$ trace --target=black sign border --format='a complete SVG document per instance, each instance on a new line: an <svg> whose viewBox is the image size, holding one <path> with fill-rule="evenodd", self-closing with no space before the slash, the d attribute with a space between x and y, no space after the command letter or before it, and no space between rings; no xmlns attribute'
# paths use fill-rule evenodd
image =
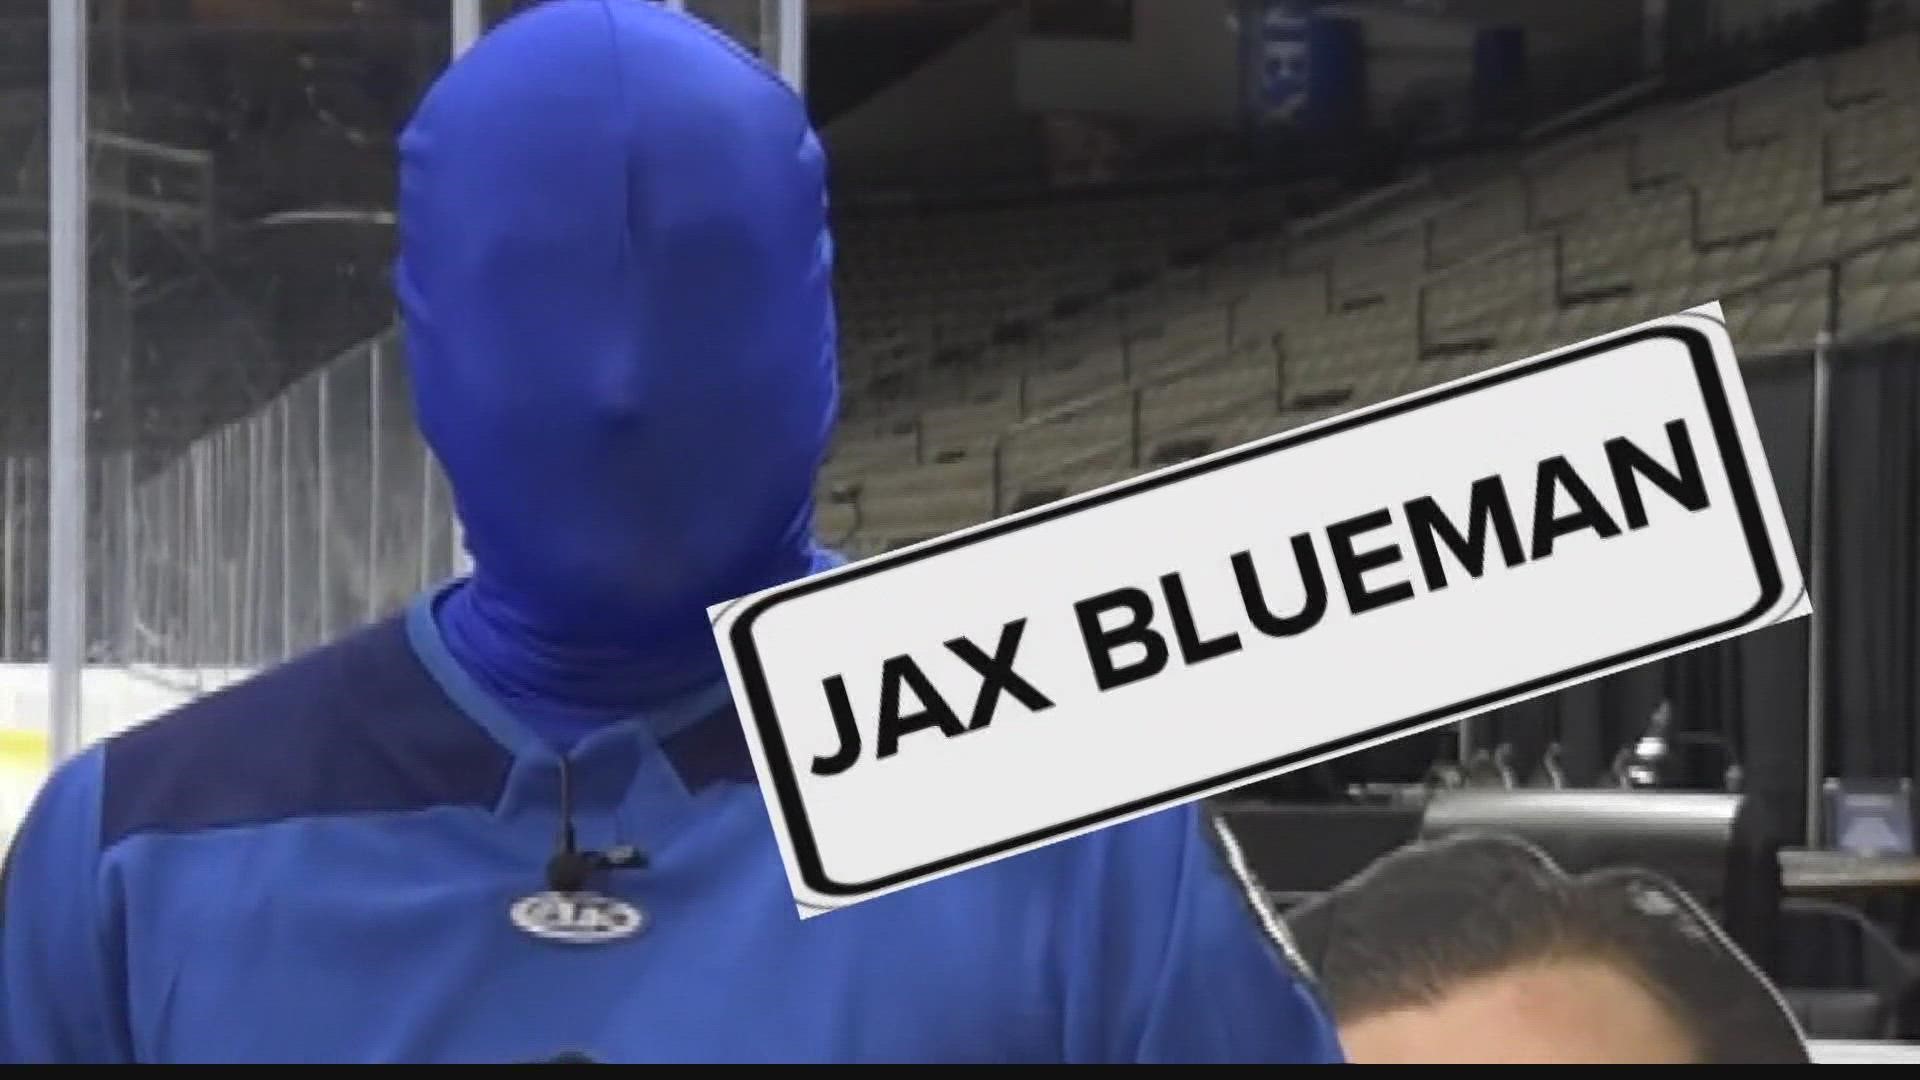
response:
<svg viewBox="0 0 1920 1080"><path fill-rule="evenodd" d="M1152 473L1086 497L1046 507L906 551L858 563L831 577L802 580L787 590L755 600L731 627L731 644L802 882L820 896L840 898L858 897L1146 811L1176 805L1206 791L1284 771L1290 766L1377 740L1408 733L1453 716L1475 712L1499 702L1711 638L1759 617L1780 600L1784 587L1711 341L1699 327L1664 324L1589 344L1562 354L1467 380L1418 397L1389 402L1364 414L1335 418L1323 424ZM752 629L757 619L779 603L1110 503L1119 499L1264 456L1606 353L1663 338L1676 339L1688 350L1761 587L1760 601L1738 617L1454 704L1092 814L858 884L840 883L826 875L771 699Z"/></svg>

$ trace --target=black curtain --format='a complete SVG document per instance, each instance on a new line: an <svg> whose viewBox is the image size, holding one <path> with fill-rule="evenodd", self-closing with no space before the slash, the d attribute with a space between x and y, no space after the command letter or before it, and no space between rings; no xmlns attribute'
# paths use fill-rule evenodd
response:
<svg viewBox="0 0 1920 1080"><path fill-rule="evenodd" d="M1829 774L1859 777L1913 776L1920 771L1920 592L1920 339L1912 338L1860 346L1842 351L1832 382L1831 511L1826 530L1829 543L1825 579L1815 591L1815 602L1827 608L1826 741Z"/></svg>
<svg viewBox="0 0 1920 1080"><path fill-rule="evenodd" d="M1765 802L1777 827L1796 831L1802 828L1807 694L1808 620L1801 619L1677 657L1663 665L1662 688L1682 731L1720 736L1740 760L1746 791ZM1744 372L1750 402L1804 578L1810 571L1810 496L1812 413L1812 356L1803 354L1747 366ZM1814 602L1827 614L1816 591Z"/></svg>
<svg viewBox="0 0 1920 1080"><path fill-rule="evenodd" d="M1920 339L1911 337L1844 348L1834 365L1831 386L1832 446L1824 580L1814 585L1814 600L1825 616L1825 771L1828 776L1870 778L1920 775L1920 579L1920 380ZM1862 909L1899 928L1906 943L1920 942L1920 904L1906 894L1862 898Z"/></svg>

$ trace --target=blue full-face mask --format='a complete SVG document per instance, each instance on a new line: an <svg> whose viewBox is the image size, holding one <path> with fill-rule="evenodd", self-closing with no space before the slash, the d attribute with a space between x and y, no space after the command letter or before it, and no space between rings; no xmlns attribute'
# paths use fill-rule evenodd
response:
<svg viewBox="0 0 1920 1080"><path fill-rule="evenodd" d="M477 570L440 604L439 622L454 656L486 685L513 698L576 708L629 712L714 677L719 667L706 606L809 573L827 561L812 541L812 489L836 413L835 343L824 156L799 98L753 56L695 19L629 0L553 0L496 29L456 62L429 92L401 141L400 257L396 270L420 426L450 479Z"/></svg>

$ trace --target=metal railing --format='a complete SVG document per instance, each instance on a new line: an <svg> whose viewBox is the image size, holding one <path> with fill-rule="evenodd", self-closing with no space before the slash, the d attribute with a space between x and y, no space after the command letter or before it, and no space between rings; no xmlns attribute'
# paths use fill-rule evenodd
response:
<svg viewBox="0 0 1920 1080"><path fill-rule="evenodd" d="M102 529L125 534L129 556L122 565L109 559L95 575L124 575L125 581L96 580L92 593L125 597L122 611L99 613L116 632L115 660L183 668L257 667L276 662L397 609L415 594L454 573L460 557L450 491L413 423L405 360L397 334L388 333L355 347L300 381L257 413L204 436L164 468L129 488L124 506L112 507Z"/></svg>

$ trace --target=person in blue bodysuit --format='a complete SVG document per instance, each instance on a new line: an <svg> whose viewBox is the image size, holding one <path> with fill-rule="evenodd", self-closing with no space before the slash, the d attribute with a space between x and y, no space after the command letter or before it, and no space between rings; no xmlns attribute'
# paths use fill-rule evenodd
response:
<svg viewBox="0 0 1920 1080"><path fill-rule="evenodd" d="M1192 807L1139 820L801 922L797 917L705 614L707 605L831 566L812 536L811 492L838 406L824 158L799 99L759 62L701 22L636 0L550 0L489 34L441 76L403 136L397 274L420 426L451 481L476 569L403 613L90 749L51 776L10 851L0 921L0 1060L8 1062L1327 1062L1340 1058L1330 1022L1205 815ZM645 859L595 872L591 887L640 919L587 944L545 938L521 902L546 890L564 815L583 850L640 849Z"/></svg>

